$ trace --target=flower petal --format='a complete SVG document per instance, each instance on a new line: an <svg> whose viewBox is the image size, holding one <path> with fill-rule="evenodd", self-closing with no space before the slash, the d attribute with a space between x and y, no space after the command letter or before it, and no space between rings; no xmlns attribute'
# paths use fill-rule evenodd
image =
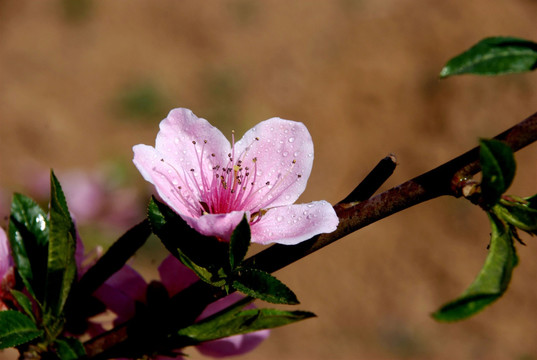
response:
<svg viewBox="0 0 537 360"><path fill-rule="evenodd" d="M252 350L270 335L270 330L260 330L255 332L240 335L236 335L224 338L203 343L196 346L197 350L201 353L207 356L218 357L224 357L244 354ZM222 310L243 298L243 296L237 293L233 293L215 302L208 305L196 321L199 321L216 313ZM250 304L244 308L248 309L255 308L254 304Z"/></svg>
<svg viewBox="0 0 537 360"><path fill-rule="evenodd" d="M245 133L242 139L235 144L235 153L244 154L243 164L253 169L256 168L256 187L255 200L250 203L257 203L261 206L246 206L249 210L256 211L262 208L293 204L305 189L313 164L313 144L310 134L303 123L277 118L271 118L260 123Z"/></svg>
<svg viewBox="0 0 537 360"><path fill-rule="evenodd" d="M178 200L178 189L174 186L178 186L178 181L169 165L162 161L163 157L151 146L139 144L133 147L134 157L133 161L145 180L153 184L162 200L168 204L175 211L180 214L188 214L190 211L186 203Z"/></svg>
<svg viewBox="0 0 537 360"><path fill-rule="evenodd" d="M213 166L227 163L227 155L230 151L230 143L220 131L204 119L196 117L189 109L178 108L171 111L166 119L160 122L160 130L157 135L155 148L141 144L133 147L134 155L133 161L145 179L155 185L161 198L180 215L187 214L191 216L200 216L195 212L199 211L200 189L208 181L212 181L213 171ZM180 186L183 191L178 191Z"/></svg>
<svg viewBox="0 0 537 360"><path fill-rule="evenodd" d="M263 244L273 243L278 243L288 245L293 245L310 238L321 233L329 233L336 230L339 220L332 206L327 201L316 201L306 204L300 204L278 207L269 209L262 217L259 221L251 226L252 236L252 242Z"/></svg>
<svg viewBox="0 0 537 360"><path fill-rule="evenodd" d="M13 260L11 255L10 248L7 236L4 230L0 227L0 283L3 278L7 275L10 269L13 265ZM1 287L0 290L1 293Z"/></svg>
<svg viewBox="0 0 537 360"><path fill-rule="evenodd" d="M242 219L245 213L249 219L249 213L244 211L231 211L233 212L222 214L206 214L198 218L183 217L184 220L193 228L200 233L207 236L214 236L226 241L229 241L232 233Z"/></svg>
<svg viewBox="0 0 537 360"><path fill-rule="evenodd" d="M191 285L198 280L198 277L188 268L172 255L168 255L162 262L158 268L161 281L171 297L173 296Z"/></svg>
<svg viewBox="0 0 537 360"><path fill-rule="evenodd" d="M223 357L240 355L248 352L252 350L256 347L269 336L271 330L261 330L241 335L236 335L224 338L203 343L196 346L197 350L204 355L215 357Z"/></svg>
<svg viewBox="0 0 537 360"><path fill-rule="evenodd" d="M145 302L145 293L147 285L141 275L129 266L125 265L117 272L113 275L94 293L97 299L101 300L110 310L117 314L117 318L114 323L121 323L131 318L135 313L135 305L137 301L141 302Z"/></svg>

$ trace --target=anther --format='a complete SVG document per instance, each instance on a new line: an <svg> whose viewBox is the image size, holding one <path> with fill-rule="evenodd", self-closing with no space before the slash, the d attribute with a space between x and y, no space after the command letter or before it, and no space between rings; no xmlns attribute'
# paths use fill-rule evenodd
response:
<svg viewBox="0 0 537 360"><path fill-rule="evenodd" d="M196 145L196 141L192 141L193 144Z"/></svg>
<svg viewBox="0 0 537 360"><path fill-rule="evenodd" d="M204 140L205 145L207 142L207 140Z"/></svg>

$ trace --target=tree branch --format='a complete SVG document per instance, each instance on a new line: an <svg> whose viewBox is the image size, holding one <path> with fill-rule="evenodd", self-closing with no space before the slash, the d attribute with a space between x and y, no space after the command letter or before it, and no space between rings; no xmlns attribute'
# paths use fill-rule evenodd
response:
<svg viewBox="0 0 537 360"><path fill-rule="evenodd" d="M304 242L292 246L276 244L248 259L247 264L268 272L274 272L370 224L403 210L428 200L445 195L457 197L462 196L464 186L471 177L480 171L479 160L479 147L469 151L436 168L369 199L371 186L364 186L368 191L356 191L360 186L341 202L333 206L340 220L337 230L329 234L322 234ZM189 306L203 307L227 294L220 289L198 281L171 299L169 321L187 324L191 320L188 315ZM504 142L516 151L536 141L537 137L537 113L494 138ZM126 329L131 321L87 342L85 346L89 358L105 355L110 346L118 345L118 342L129 341ZM386 179L391 172L384 172ZM366 199L361 198L363 194L367 194ZM371 182L380 186L379 181Z"/></svg>

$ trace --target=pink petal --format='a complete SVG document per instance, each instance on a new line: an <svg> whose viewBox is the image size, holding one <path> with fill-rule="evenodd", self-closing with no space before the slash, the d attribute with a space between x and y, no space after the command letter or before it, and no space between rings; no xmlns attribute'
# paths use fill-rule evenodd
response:
<svg viewBox="0 0 537 360"><path fill-rule="evenodd" d="M261 206L248 208L253 211L270 206L272 207L291 204L295 202L305 189L307 181L310 175L313 163L313 143L310 135L304 124L278 118L272 118L260 123L245 133L242 139L235 144L235 153L247 152L242 163L251 168L257 167L257 173L256 186L261 188L255 195L256 202Z"/></svg>
<svg viewBox="0 0 537 360"><path fill-rule="evenodd" d="M203 343L196 346L199 352L205 355L215 357L223 357L243 354L252 350L270 335L270 330L261 330L254 332L240 335L236 335L224 338ZM233 293L207 306L207 307L198 318L197 322L222 310L243 298L243 296L237 293ZM252 303L245 308L256 308Z"/></svg>
<svg viewBox="0 0 537 360"><path fill-rule="evenodd" d="M167 289L170 296L173 296L191 285L198 280L198 277L188 268L172 255L168 255L163 261L158 268L161 281L166 289Z"/></svg>
<svg viewBox="0 0 537 360"><path fill-rule="evenodd" d="M223 357L240 355L248 352L252 350L256 347L268 337L270 333L270 330L261 330L241 335L236 335L203 343L196 346L197 350L204 355L215 357Z"/></svg>
<svg viewBox="0 0 537 360"><path fill-rule="evenodd" d="M183 216L183 219L193 228L200 233L207 236L214 236L226 241L230 241L229 240L233 231L240 222L245 214L245 211L234 211L224 214L208 214L204 215L199 218L188 218ZM246 212L248 219L250 214Z"/></svg>
<svg viewBox="0 0 537 360"><path fill-rule="evenodd" d="M317 201L306 204L300 204L271 208L263 215L259 221L251 226L252 236L252 242L263 244L273 243L278 243L288 245L292 245L308 239L320 233L329 233L336 230L339 220L332 206L327 201Z"/></svg>
<svg viewBox="0 0 537 360"><path fill-rule="evenodd" d="M155 185L159 194L165 202L181 215L199 216L199 197L200 189L206 181L212 180L213 172L213 166L227 164L227 155L230 151L230 143L220 131L204 119L196 117L189 109L173 109L166 118L160 124L160 130L157 135L155 148L144 145L137 145L133 147L134 157L133 161L145 179ZM178 187L183 189L180 193Z"/></svg>
<svg viewBox="0 0 537 360"><path fill-rule="evenodd" d="M217 165L227 162L227 155L231 147L230 143L220 130L210 124L207 120L200 118L193 114L191 110L183 108L178 108L170 111L167 118L160 123L160 130L157 135L155 148L174 166L178 169L182 168L187 169L199 169L199 164L198 157L201 153L202 146L204 149L204 158L210 160L203 163L208 163L216 160ZM191 142L196 141L196 146ZM210 170L212 166L206 167ZM211 156L214 152L215 156ZM212 175L212 171L208 173Z"/></svg>
<svg viewBox="0 0 537 360"><path fill-rule="evenodd" d="M10 248L7 236L4 230L0 227L0 283L4 278L10 271L10 269L13 265L13 260L11 255ZM0 290L1 293L1 287Z"/></svg>
<svg viewBox="0 0 537 360"><path fill-rule="evenodd" d="M179 185L179 178L176 177L175 170L170 167L167 163L163 162L163 156L151 146L139 144L133 147L134 155L133 161L145 180L153 184L162 200L166 203L179 214L190 214L190 210L184 202L178 200L178 193L177 186L184 186L184 184Z"/></svg>
<svg viewBox="0 0 537 360"><path fill-rule="evenodd" d="M100 300L112 311L117 314L116 323L120 323L125 321L132 317L135 313L135 306L136 302L145 302L145 293L147 285L142 276L129 266L125 265L101 286L94 294Z"/></svg>

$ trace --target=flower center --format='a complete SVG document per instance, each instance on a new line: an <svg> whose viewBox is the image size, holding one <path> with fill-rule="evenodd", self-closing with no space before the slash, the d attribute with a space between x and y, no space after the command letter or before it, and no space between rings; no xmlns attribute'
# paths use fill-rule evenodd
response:
<svg viewBox="0 0 537 360"><path fill-rule="evenodd" d="M286 185L284 180L291 174L296 161L294 158L288 165L284 174L280 174L275 180L271 181L260 177L261 173L258 169L258 157L247 157L248 153L253 144L259 141L258 136L240 153L235 152L235 139L233 130L231 151L227 155L227 160L219 164L215 153L209 154L205 149L208 142L204 140L201 144L194 140L192 142L197 161L197 168L185 169L177 169L168 163L173 169L178 180L169 180L173 186L173 192L194 217L199 217L206 214L222 214L237 210L251 211L251 222L258 221L265 212L266 207L280 194L292 184L292 182ZM301 174L295 174L299 179Z"/></svg>

